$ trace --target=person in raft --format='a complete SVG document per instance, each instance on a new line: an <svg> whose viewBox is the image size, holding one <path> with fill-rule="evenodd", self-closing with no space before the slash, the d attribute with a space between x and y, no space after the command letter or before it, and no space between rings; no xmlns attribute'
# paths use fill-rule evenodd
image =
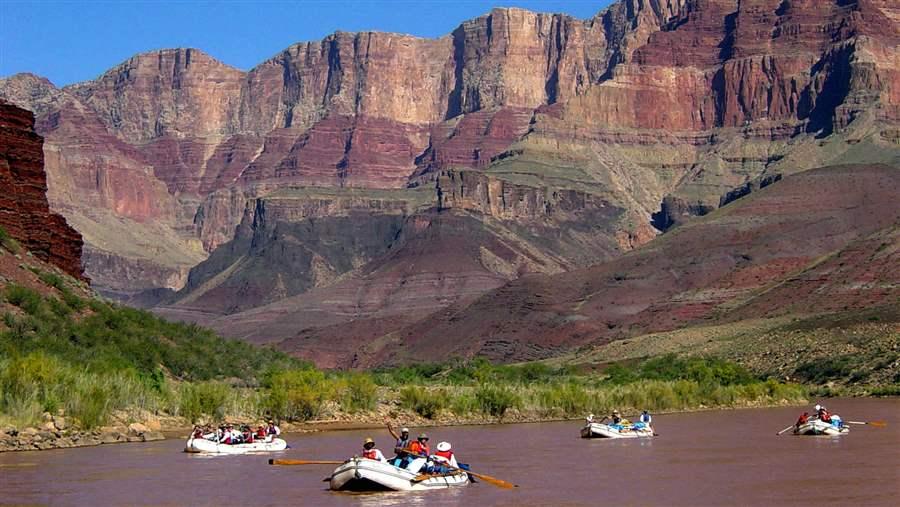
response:
<svg viewBox="0 0 900 507"><path fill-rule="evenodd" d="M427 469L431 473L445 474L450 472L454 469L458 468L458 464L455 455L452 450L452 446L449 442L443 441L437 444L435 453L430 458L434 464Z"/></svg>
<svg viewBox="0 0 900 507"><path fill-rule="evenodd" d="M809 413L807 412L802 413L795 424L795 429L799 429L800 426L807 423L809 419Z"/></svg>
<svg viewBox="0 0 900 507"><path fill-rule="evenodd" d="M831 415L824 406L816 404L815 408L818 419L824 422L831 422Z"/></svg>
<svg viewBox="0 0 900 507"><path fill-rule="evenodd" d="M640 416L640 422L646 424L646 425L650 425L652 421L652 417L651 416L647 410L643 410Z"/></svg>
<svg viewBox="0 0 900 507"><path fill-rule="evenodd" d="M254 443L254 433L248 425L241 425L241 431L242 439L244 443Z"/></svg>
<svg viewBox="0 0 900 507"><path fill-rule="evenodd" d="M271 442L280 435L281 431L279 427L275 425L274 420L269 419L268 422L268 426L266 430L266 441Z"/></svg>
<svg viewBox="0 0 900 507"><path fill-rule="evenodd" d="M362 457L364 458L387 463L387 460L381 451L375 447L375 442L371 437L367 437L364 442L363 447Z"/></svg>
<svg viewBox="0 0 900 507"><path fill-rule="evenodd" d="M612 424L621 424L623 425L631 423L627 420L622 418L618 410L613 410L611 416L605 416L601 419L601 423L611 418Z"/></svg>
<svg viewBox="0 0 900 507"><path fill-rule="evenodd" d="M413 459L406 465L406 469L414 473L418 473L426 464L431 453L428 442L429 438L427 434L423 433L418 436L416 441L412 442L407 450L407 454Z"/></svg>
<svg viewBox="0 0 900 507"><path fill-rule="evenodd" d="M395 456L391 461L393 465L402 468L407 464L408 449L410 446L409 429L406 427L401 428L399 436L389 421L385 420L388 430L394 439L396 440L394 450Z"/></svg>

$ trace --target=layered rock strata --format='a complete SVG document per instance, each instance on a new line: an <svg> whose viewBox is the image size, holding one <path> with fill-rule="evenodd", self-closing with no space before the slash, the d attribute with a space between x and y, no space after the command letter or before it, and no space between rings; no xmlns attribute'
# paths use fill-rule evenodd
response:
<svg viewBox="0 0 900 507"><path fill-rule="evenodd" d="M83 270L81 262L82 244L81 236L71 227L62 216L51 211L46 197L47 187L44 165L43 139L34 132L34 117L32 113L0 100L0 226L25 249L45 261L52 263L76 278L83 278Z"/></svg>

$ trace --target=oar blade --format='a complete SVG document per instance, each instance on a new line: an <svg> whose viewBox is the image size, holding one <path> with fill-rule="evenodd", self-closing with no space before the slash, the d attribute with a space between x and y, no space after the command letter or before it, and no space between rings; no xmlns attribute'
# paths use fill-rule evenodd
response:
<svg viewBox="0 0 900 507"><path fill-rule="evenodd" d="M885 421L872 421L867 424L869 425L882 428L887 426L887 422Z"/></svg>
<svg viewBox="0 0 900 507"><path fill-rule="evenodd" d="M471 472L467 472L470 474L485 482L487 482L501 488L508 489L512 489L518 486L506 481L482 474Z"/></svg>

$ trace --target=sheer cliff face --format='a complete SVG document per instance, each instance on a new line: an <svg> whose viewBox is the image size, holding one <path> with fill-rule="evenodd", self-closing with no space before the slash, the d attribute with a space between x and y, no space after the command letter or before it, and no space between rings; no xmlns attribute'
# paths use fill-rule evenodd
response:
<svg viewBox="0 0 900 507"><path fill-rule="evenodd" d="M50 201L85 236L86 269L99 287L124 292L156 287L187 288L180 296L200 310L205 300L224 313L244 307L228 303L244 291L260 303L311 291L381 258L392 240L377 234L342 253L324 249L317 235L336 231L341 219L371 215L373 227L411 227L418 215L438 210L472 217L516 246L523 260L498 264L488 255L478 258L488 272L502 277L565 270L619 255L654 238L651 222L661 227L716 208L723 193L758 179L848 160L896 163L900 135L900 65L898 51L900 10L889 0L622 0L588 20L498 8L435 40L385 33L336 33L320 41L295 44L245 73L194 49L162 50L135 56L94 80L60 89L35 76L19 75L0 81L0 96L36 112L38 133L44 134ZM265 284L249 283L253 270L240 258L277 259L301 251ZM287 187L317 187L317 191L273 203L271 195ZM254 221L256 209L281 210L267 221ZM316 207L330 188L338 193L329 207ZM190 270L223 244L226 248L189 274ZM311 219L330 221L323 229L308 226ZM388 204L403 201L402 214ZM251 230L266 222L266 232ZM555 234L561 224L570 232Z"/></svg>
<svg viewBox="0 0 900 507"><path fill-rule="evenodd" d="M83 278L83 269L81 264L82 242L81 236L67 224L65 218L51 211L46 196L47 187L44 169L43 139L34 132L34 117L32 113L0 100L0 191L0 226L25 249L45 261L55 265L76 278Z"/></svg>

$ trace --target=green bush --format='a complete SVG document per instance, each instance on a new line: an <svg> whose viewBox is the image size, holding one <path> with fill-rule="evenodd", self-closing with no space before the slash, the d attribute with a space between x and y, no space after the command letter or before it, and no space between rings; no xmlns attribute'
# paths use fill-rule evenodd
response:
<svg viewBox="0 0 900 507"><path fill-rule="evenodd" d="M263 403L263 408L270 417L292 421L303 421L311 419L318 415L324 402L331 393L331 386L326 380L323 372L312 369L299 369L276 372L266 381L267 394Z"/></svg>
<svg viewBox="0 0 900 507"><path fill-rule="evenodd" d="M475 391L475 399L482 413L493 417L502 418L509 409L520 407L522 400L513 390L505 386L483 384Z"/></svg>
<svg viewBox="0 0 900 507"><path fill-rule="evenodd" d="M827 357L803 363L797 367L794 373L796 377L800 378L813 383L821 384L830 380L846 378L852 374L857 366L857 359L853 356L847 355L832 357Z"/></svg>
<svg viewBox="0 0 900 507"><path fill-rule="evenodd" d="M900 396L900 384L890 384L881 386L870 389L870 395L875 396L881 397L886 396Z"/></svg>
<svg viewBox="0 0 900 507"><path fill-rule="evenodd" d="M224 408L228 398L232 393L232 388L219 382L202 382L194 384L186 382L180 386L178 394L179 398L179 410L181 415L193 422L197 422L202 416L208 416L220 421L224 416Z"/></svg>
<svg viewBox="0 0 900 507"><path fill-rule="evenodd" d="M17 241L9 235L7 231L2 227L0 227L0 245L7 250L14 254L17 254L21 252L21 247Z"/></svg>
<svg viewBox="0 0 900 507"><path fill-rule="evenodd" d="M579 416L592 410L593 400L591 396L584 388L577 384L573 383L565 383L542 388L537 391L536 396L538 405L544 413L548 415L571 416Z"/></svg>
<svg viewBox="0 0 900 507"><path fill-rule="evenodd" d="M366 411L374 409L377 401L377 387L370 375L362 373L353 373L348 375L341 385L341 404L344 409L350 412Z"/></svg>
<svg viewBox="0 0 900 507"><path fill-rule="evenodd" d="M426 418L431 419L448 406L449 398L448 393L443 389L430 390L423 387L408 386L401 389L400 396L401 406L412 410L421 416Z"/></svg>
<svg viewBox="0 0 900 507"><path fill-rule="evenodd" d="M11 283L5 288L4 295L6 301L13 305L18 307L30 315L37 315L41 310L43 301L42 296L36 291L27 287Z"/></svg>

